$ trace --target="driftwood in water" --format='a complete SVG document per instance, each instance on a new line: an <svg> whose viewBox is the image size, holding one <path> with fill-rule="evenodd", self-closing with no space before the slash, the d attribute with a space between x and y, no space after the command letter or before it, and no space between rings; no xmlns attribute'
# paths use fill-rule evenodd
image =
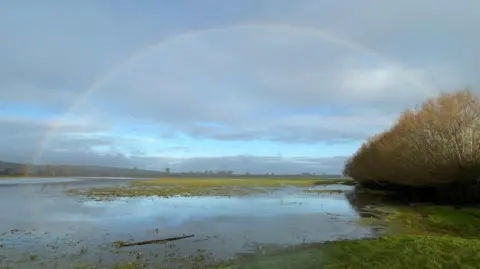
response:
<svg viewBox="0 0 480 269"><path fill-rule="evenodd" d="M117 248L125 247L129 246L133 246L151 244L164 243L166 242L178 240L187 238L194 237L194 235L184 235L186 236L175 237L160 239L155 240L151 240L136 242L130 242L130 243L122 241L118 241L114 242Z"/></svg>

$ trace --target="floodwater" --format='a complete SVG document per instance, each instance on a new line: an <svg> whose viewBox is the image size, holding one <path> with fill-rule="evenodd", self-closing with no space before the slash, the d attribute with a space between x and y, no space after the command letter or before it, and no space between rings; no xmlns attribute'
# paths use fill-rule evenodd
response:
<svg viewBox="0 0 480 269"><path fill-rule="evenodd" d="M287 188L267 194L236 197L123 198L110 201L93 201L85 198L65 195L64 191L69 188L83 188L122 185L134 179L92 178L47 179L26 179L0 180L0 267L23 268L75 268L84 263L101 265L102 269L116 263L136 261L151 266L177 267L192 262L208 263L232 258L236 255L256 251L262 246L284 246L303 243L373 236L373 232L368 228L356 224L357 215L343 194L305 194L302 188ZM194 233L194 237L168 243L127 247L118 249L112 246L113 241L139 241L181 236ZM348 190L352 187L330 185L316 188Z"/></svg>

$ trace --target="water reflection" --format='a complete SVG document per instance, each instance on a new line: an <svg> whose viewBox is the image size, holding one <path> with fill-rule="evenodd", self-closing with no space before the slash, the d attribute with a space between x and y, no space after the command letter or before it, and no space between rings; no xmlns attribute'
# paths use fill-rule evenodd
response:
<svg viewBox="0 0 480 269"><path fill-rule="evenodd" d="M187 197L159 198L128 198L111 201L92 201L64 195L62 185L53 184L19 185L0 189L0 197L6 202L0 203L0 231L5 231L0 240L4 247L0 249L0 253L7 257L0 264L11 264L28 253L35 253L46 260L52 257L53 248L70 253L57 262L68 264L68 259L79 259L80 252L83 260L98 262L115 261L132 259L128 250L126 255L112 253L111 243L116 240L137 241L176 236L184 234L195 234L194 238L186 239L164 246L165 250L159 251L159 245L150 245L135 247L131 250L146 253L155 252L148 259L163 261L171 255L192 255L201 250L207 251L217 259L228 259L236 253L250 251L253 245L264 244L286 245L314 241L321 241L370 236L371 230L356 224L357 214L344 195L330 195L304 194L300 188L287 188L264 195L237 197ZM77 180L73 180L65 184L78 184ZM44 261L45 268L49 268L50 263ZM81 250L87 245L90 251ZM11 233L10 229L22 229ZM110 180L110 185L117 183ZM335 189L334 185L326 187Z"/></svg>

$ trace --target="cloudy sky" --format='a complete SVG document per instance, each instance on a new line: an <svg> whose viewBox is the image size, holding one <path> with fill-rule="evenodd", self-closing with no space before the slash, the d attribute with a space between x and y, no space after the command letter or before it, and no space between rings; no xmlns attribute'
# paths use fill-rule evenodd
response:
<svg viewBox="0 0 480 269"><path fill-rule="evenodd" d="M3 0L0 6L0 160L60 164L91 164L160 169L170 166L174 170L231 169L237 171L291 173L304 172L339 173L345 158L354 152L365 138L388 127L404 107L412 107L428 96L469 86L475 90L479 88L480 40L477 27L480 23L480 2L473 0L442 1L434 0L351 0L347 1L295 0L256 0L226 1L222 0L132 1L123 0L43 1Z"/></svg>

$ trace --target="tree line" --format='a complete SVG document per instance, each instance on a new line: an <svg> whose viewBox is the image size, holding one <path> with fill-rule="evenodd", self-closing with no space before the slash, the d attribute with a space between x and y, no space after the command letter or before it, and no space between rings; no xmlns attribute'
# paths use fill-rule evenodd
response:
<svg viewBox="0 0 480 269"><path fill-rule="evenodd" d="M259 177L290 177L293 175L289 175L274 173L252 173L248 172L242 173L236 173L232 170L215 170L193 171L173 171L169 168L165 168L163 171L138 169L137 167L129 168L94 166L70 165L54 165L50 164L44 165L36 165L0 162L0 176L27 176L50 177L70 177L74 176L91 177L183 177ZM328 175L324 174L318 175L314 173L304 173L292 176L299 177L340 177L340 175Z"/></svg>

